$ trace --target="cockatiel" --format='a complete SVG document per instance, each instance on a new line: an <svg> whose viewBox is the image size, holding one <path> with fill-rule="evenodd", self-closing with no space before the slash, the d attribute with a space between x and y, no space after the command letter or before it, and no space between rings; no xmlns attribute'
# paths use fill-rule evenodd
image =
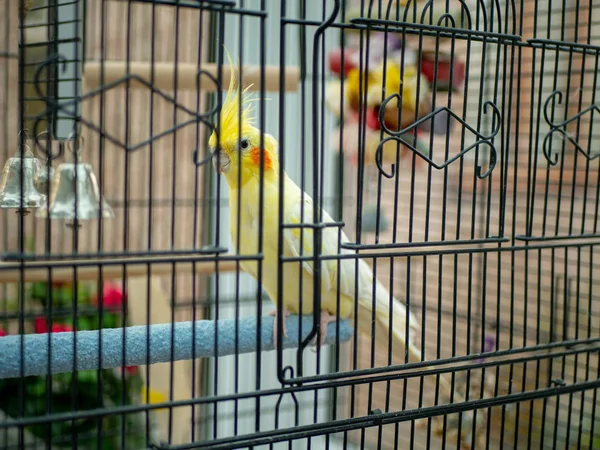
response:
<svg viewBox="0 0 600 450"><path fill-rule="evenodd" d="M255 127L251 115L252 109L248 98L240 98L245 92L240 92L230 58L231 72L229 88L221 110L220 122L209 138L209 146L213 155L213 164L216 171L224 176L229 187L230 229L232 244L237 245L239 237L238 255L254 255L258 253L260 212L261 158L264 166L263 180L264 192L262 218L263 260L262 285L277 309L278 269L279 198L283 194L283 220L285 224L313 223L313 199L299 188L287 174L283 173L283 192L280 191L280 172L277 140L269 134L263 134L264 145L261 149L261 131ZM373 322L373 307L376 311L375 318L377 341L388 338L391 325L394 353L398 359L404 361L407 311L404 304L392 297L382 283L375 279L372 270L364 259L323 260L321 264L321 342L326 337L326 324L336 320L336 312L341 319L353 318L355 297L358 303L358 330L371 337ZM314 314L313 283L314 269L312 260L306 260L301 263L285 263L283 269L283 311L273 311L272 316L299 314L302 301L302 314ZM287 257L313 256L313 230L309 227L284 229L282 254ZM338 249L338 228L326 227L322 229L322 255L352 254L352 250ZM243 260L239 263L244 271L257 278L257 261ZM408 346L409 361L422 361L419 349L412 342ZM440 378L440 385L449 397L450 386L444 378ZM411 341L418 329L413 319L410 329ZM335 222L327 212L323 211L322 222ZM348 242L347 236L341 231L341 243ZM275 325L273 338L275 345L277 329ZM393 317L390 317L390 301L393 307ZM302 293L299 287L302 272ZM358 263L358 278L354 272ZM339 311L336 309L339 295ZM300 216L303 207L304 217ZM372 289L375 282L375 295ZM303 236L301 249L301 232Z"/></svg>

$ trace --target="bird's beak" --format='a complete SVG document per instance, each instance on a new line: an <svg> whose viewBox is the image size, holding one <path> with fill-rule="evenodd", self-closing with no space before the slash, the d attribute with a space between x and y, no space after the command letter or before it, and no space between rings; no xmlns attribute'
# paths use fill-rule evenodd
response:
<svg viewBox="0 0 600 450"><path fill-rule="evenodd" d="M228 155L224 151L216 148L213 152L212 161L215 171L221 174L227 170L231 161Z"/></svg>

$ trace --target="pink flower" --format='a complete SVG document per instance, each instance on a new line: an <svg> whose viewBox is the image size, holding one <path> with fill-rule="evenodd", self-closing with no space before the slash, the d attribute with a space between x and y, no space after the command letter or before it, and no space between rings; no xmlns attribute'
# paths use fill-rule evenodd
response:
<svg viewBox="0 0 600 450"><path fill-rule="evenodd" d="M102 299L102 303L104 307L111 308L115 308L120 307L122 303L127 301L127 295L123 292L122 283L117 283L105 282L103 285ZM98 305L98 297L97 295L92 299L93 304Z"/></svg>
<svg viewBox="0 0 600 450"><path fill-rule="evenodd" d="M3 337L8 335L8 333L2 328L0 328L0 337Z"/></svg>
<svg viewBox="0 0 600 450"><path fill-rule="evenodd" d="M35 333L39 334L48 333L48 325L46 319L43 317L37 317L34 321L34 327ZM51 332L55 333L64 332L69 332L74 330L71 327L65 324L58 323L54 323L52 326Z"/></svg>

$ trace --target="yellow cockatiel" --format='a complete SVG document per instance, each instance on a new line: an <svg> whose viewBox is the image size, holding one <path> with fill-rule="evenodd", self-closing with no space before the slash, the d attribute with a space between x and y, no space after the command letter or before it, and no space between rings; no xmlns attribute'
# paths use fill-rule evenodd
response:
<svg viewBox="0 0 600 450"><path fill-rule="evenodd" d="M237 245L239 237L238 255L254 255L258 253L260 211L261 158L264 170L262 178L264 185L262 209L263 266L262 285L277 308L278 272L279 198L281 194L277 140L269 134L263 134L263 147L261 148L261 131L252 123L250 98L241 98L244 94L237 85L233 65L230 60L231 70L230 85L221 110L220 123L209 139L209 146L213 154L214 169L224 176L229 186L230 230L233 246ZM355 297L358 303L358 330L370 337L375 324L377 341L387 343L390 325L396 363L404 362L405 352L407 311L404 304L392 297L382 283L375 279L372 270L364 259L349 258L321 260L321 342L325 337L327 323L336 320L336 312L341 319L353 318ZM282 284L284 311L273 311L272 315L298 314L301 301L303 314L312 314L314 309L313 294L313 260L306 260L301 263L284 262ZM303 191L284 172L283 177L283 219L285 224L313 223L313 199ZM285 257L313 256L313 230L307 227L291 228L285 227L282 251ZM324 227L322 231L322 255L352 254L352 250L338 249L338 227ZM257 261L241 260L241 268L257 279ZM408 347L409 361L421 361L420 350L411 342ZM327 212L323 211L322 222L335 222ZM449 383L440 377L440 385L449 394ZM411 341L419 327L410 326ZM348 242L347 236L341 231L341 243ZM356 265L358 265L358 293L356 289ZM302 293L299 287L302 271ZM276 325L273 338L276 345ZM336 308L339 296L339 312ZM376 288L373 296L373 283ZM390 318L390 305L393 312ZM373 321L373 308L376 313ZM301 250L301 232L303 237Z"/></svg>

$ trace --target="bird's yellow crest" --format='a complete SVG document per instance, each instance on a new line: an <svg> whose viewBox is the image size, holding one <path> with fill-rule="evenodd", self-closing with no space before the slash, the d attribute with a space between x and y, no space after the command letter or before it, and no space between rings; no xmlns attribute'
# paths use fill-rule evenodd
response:
<svg viewBox="0 0 600 450"><path fill-rule="evenodd" d="M252 85L247 87L242 91L237 81L236 70L231 57L225 46L224 48L229 63L230 73L230 80L227 94L221 108L220 121L218 128L221 141L230 139L237 140L239 136L243 136L251 133L254 129L253 119L251 116L252 108L249 103L255 99L244 95ZM209 140L210 147L215 148L217 144L217 137L214 131ZM241 108L241 118L240 115L240 106Z"/></svg>

